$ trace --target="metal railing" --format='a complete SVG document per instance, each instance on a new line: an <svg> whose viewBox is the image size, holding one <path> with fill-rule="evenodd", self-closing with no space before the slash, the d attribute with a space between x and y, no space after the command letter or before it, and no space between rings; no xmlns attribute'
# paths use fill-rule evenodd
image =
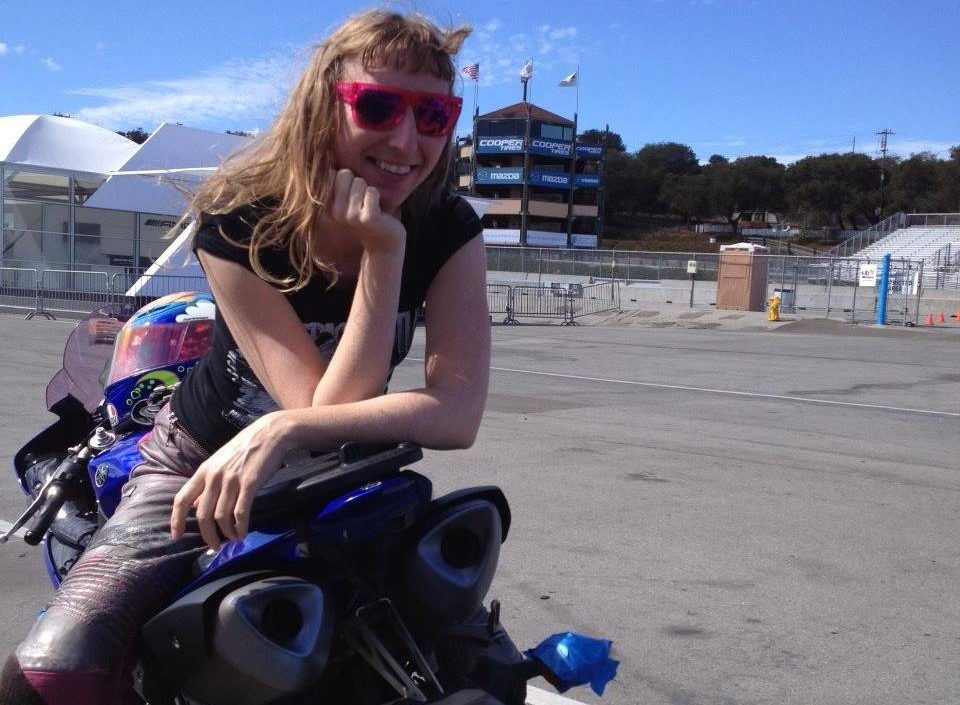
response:
<svg viewBox="0 0 960 705"><path fill-rule="evenodd" d="M185 291L210 291L205 277L159 274L153 275L133 294L127 293L143 274L138 271L116 272L87 271L71 269L37 269L5 267L0 269L0 308L26 312L27 320L39 315L51 319L64 315L83 315L103 306L126 301L140 305L165 295Z"/></svg>
<svg viewBox="0 0 960 705"><path fill-rule="evenodd" d="M38 284L38 272L34 269L3 267L0 271L0 306L28 312L27 318L32 318L39 309L38 296L40 290Z"/></svg>
<svg viewBox="0 0 960 705"><path fill-rule="evenodd" d="M904 216L905 225L900 227L919 226L960 226L960 213L911 213Z"/></svg>
<svg viewBox="0 0 960 705"><path fill-rule="evenodd" d="M696 260L701 279L715 280L718 255L714 253L654 252L614 250L570 250L564 249L487 246L487 275L494 280L498 277L511 280L524 279L542 285L558 282L570 277L627 282L636 281L657 281L663 279L686 279L687 261Z"/></svg>
<svg viewBox="0 0 960 705"><path fill-rule="evenodd" d="M908 213L899 212L862 231L843 231L847 238L829 250L826 254L837 256L850 256L897 230L913 226L960 226L960 213Z"/></svg>

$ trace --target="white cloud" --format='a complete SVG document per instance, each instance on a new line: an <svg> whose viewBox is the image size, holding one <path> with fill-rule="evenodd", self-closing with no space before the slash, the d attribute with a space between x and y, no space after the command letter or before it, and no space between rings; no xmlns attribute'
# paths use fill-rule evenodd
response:
<svg viewBox="0 0 960 705"><path fill-rule="evenodd" d="M232 61L206 71L197 76L104 88L87 88L69 91L74 94L107 101L105 105L83 107L74 112L77 118L108 127L117 127L130 124L157 124L161 122L181 122L188 125L200 125L229 118L233 123L243 120L270 122L281 106L294 80L292 72L294 62L290 56L276 55L260 59Z"/></svg>
<svg viewBox="0 0 960 705"><path fill-rule="evenodd" d="M548 37L552 40L556 40L575 37L577 35L578 31L577 27L573 26L568 26L568 27L553 29L548 31Z"/></svg>
<svg viewBox="0 0 960 705"><path fill-rule="evenodd" d="M4 56L7 52L8 50L8 46L5 42L0 42L0 56Z"/></svg>
<svg viewBox="0 0 960 705"><path fill-rule="evenodd" d="M905 157L922 152L931 152L941 158L945 158L949 157L949 151L951 147L959 143L960 140L950 142L930 140L926 140L915 138L907 138L905 139L891 139L889 142L889 151L901 157Z"/></svg>
<svg viewBox="0 0 960 705"><path fill-rule="evenodd" d="M596 52L596 42L582 37L577 26L557 26L545 24L522 28L515 23L505 23L497 19L485 22L469 40L461 56L461 63L479 62L481 66L480 85L486 87L511 84L517 82L520 69L529 58L534 57L534 81L542 81L545 87L558 81L577 66L582 57Z"/></svg>
<svg viewBox="0 0 960 705"><path fill-rule="evenodd" d="M50 57L46 57L40 61L41 65L50 71L55 72L61 70L61 65L59 64Z"/></svg>
<svg viewBox="0 0 960 705"><path fill-rule="evenodd" d="M25 52L26 48L24 45L20 44L13 47L13 49L14 53L19 54L17 55L22 54Z"/></svg>

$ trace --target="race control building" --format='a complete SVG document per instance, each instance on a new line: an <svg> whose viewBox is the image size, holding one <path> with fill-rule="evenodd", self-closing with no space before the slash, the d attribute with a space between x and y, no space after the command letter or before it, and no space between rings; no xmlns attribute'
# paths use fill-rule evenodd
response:
<svg viewBox="0 0 960 705"><path fill-rule="evenodd" d="M603 178L605 151L603 145L578 142L575 122L527 102L522 102L482 115L475 116L472 136L459 141L455 173L458 189L488 201L483 221L485 244L568 248L596 248L602 231Z"/></svg>

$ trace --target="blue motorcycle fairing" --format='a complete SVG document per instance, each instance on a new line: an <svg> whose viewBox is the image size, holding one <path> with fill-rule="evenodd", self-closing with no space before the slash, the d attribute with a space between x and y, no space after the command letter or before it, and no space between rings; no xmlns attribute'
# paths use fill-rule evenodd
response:
<svg viewBox="0 0 960 705"><path fill-rule="evenodd" d="M430 504L432 485L428 478L411 471L405 471L399 475L385 478L352 490L325 503L306 524L306 531L310 541L338 545L371 539L405 528ZM222 575L239 570L272 569L308 560L299 547L303 535L284 523L274 531L262 529L250 532L243 540L225 543L199 576L180 592L180 596Z"/></svg>
<svg viewBox="0 0 960 705"><path fill-rule="evenodd" d="M135 467L144 462L137 445L147 432L146 428L143 432L131 434L121 439L111 448L92 459L88 466L88 474L98 503L103 514L108 517L114 513L120 501L122 488Z"/></svg>

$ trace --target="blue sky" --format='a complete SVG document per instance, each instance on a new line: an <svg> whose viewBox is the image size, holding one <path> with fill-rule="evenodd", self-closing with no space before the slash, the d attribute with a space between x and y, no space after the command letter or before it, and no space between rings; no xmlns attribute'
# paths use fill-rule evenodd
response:
<svg viewBox="0 0 960 705"><path fill-rule="evenodd" d="M951 145L960 144L960 0L871 1L709 0L423 0L392 6L419 10L443 24L469 24L476 28L460 56L460 65L480 62L479 106L482 113L521 100L519 70L528 57L535 61L530 100L546 109L572 117L577 91L556 84L580 65L579 128L610 128L620 133L631 150L659 140L688 143L703 161L716 152L732 158L763 153L788 162L809 154L851 150L876 154L878 129L891 128L890 150L903 156L926 149L944 156ZM114 129L154 128L164 120L214 130L268 128L310 47L349 14L370 5L334 0L173 0L142 3L0 0L0 115L61 112ZM465 106L458 133L467 134L474 96L472 82L462 84Z"/></svg>

